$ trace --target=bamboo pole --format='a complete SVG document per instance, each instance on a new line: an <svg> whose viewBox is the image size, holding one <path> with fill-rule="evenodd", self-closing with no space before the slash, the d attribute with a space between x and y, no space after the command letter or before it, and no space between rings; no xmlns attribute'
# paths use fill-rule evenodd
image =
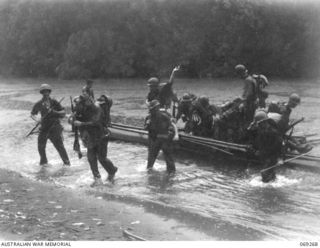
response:
<svg viewBox="0 0 320 248"><path fill-rule="evenodd" d="M234 146L233 143L215 143L215 139L213 142L207 141L202 140L192 139L189 137L180 137L181 140L184 140L190 142L198 142L200 144L204 144L208 145L221 147L231 149L240 151L245 152L248 150L246 149L238 146Z"/></svg>

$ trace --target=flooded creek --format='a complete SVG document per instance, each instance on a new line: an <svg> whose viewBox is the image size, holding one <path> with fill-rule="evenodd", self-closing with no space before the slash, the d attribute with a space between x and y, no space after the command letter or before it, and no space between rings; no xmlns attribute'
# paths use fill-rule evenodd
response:
<svg viewBox="0 0 320 248"><path fill-rule="evenodd" d="M254 171L237 165L236 161L231 162L184 154L178 154L176 158L177 174L169 177L165 170L165 163L161 155L152 172L146 172L147 147L142 145L115 141L109 143L108 156L119 169L114 184L106 183L103 187L91 189L89 185L92 181L92 175L86 157L79 160L72 150L73 138L69 125L63 119L65 144L72 166L67 168L62 167L62 162L52 144L48 141L47 152L50 166L40 168L36 134L26 139L25 134L33 127L34 123L29 117L32 104L41 98L37 91L40 81L24 83L20 80L9 82L2 78L0 96L0 144L1 168L15 171L33 180L43 181L74 189L80 188L98 192L107 199L113 199L143 206L147 212L157 213L165 218L177 219L212 236L212 240L314 240L320 238L320 197L319 193L320 187L319 174L297 168L278 169L278 179L273 183L263 185L259 174ZM135 81L131 82L115 80L95 85L95 92L108 93L114 100L114 105L111 111L112 115L143 118L147 111L144 105L144 96L147 90L144 82ZM296 91L302 95L302 104L293 111L292 118L304 116L307 120L297 128L297 131L318 132L320 109L319 103L320 91L317 83L310 83L304 88L302 84L291 84L281 82L270 89L270 99L286 100L286 92ZM212 102L218 103L238 95L242 85L237 82L222 82L213 81L179 80L175 86L180 97L184 91L194 92L198 95L207 94ZM69 95L79 95L80 87L78 82L57 82L53 80L51 83L54 89L51 95L58 99L65 97L62 105L69 106ZM104 182L107 176L103 168L99 166ZM320 155L316 148L313 153Z"/></svg>

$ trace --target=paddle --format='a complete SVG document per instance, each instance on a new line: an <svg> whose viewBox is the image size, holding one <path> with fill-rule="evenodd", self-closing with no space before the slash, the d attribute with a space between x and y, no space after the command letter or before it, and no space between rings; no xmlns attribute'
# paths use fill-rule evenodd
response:
<svg viewBox="0 0 320 248"><path fill-rule="evenodd" d="M296 159L304 156L310 153L312 151L310 151L302 154L300 154L292 158L284 160L283 164L279 164L277 163L274 165L270 167L264 169L259 172L264 172L270 169L283 165L286 163L287 163Z"/></svg>

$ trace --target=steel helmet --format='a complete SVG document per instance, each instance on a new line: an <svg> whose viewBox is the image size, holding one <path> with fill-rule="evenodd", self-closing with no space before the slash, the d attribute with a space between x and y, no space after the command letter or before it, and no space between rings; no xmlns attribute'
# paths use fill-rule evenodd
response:
<svg viewBox="0 0 320 248"><path fill-rule="evenodd" d="M240 64L239 64L235 66L235 69L238 74L241 74L247 71L246 67L244 65Z"/></svg>
<svg viewBox="0 0 320 248"><path fill-rule="evenodd" d="M299 104L301 101L300 96L298 94L294 93L292 93L289 98L289 101L293 102L297 104Z"/></svg>
<svg viewBox="0 0 320 248"><path fill-rule="evenodd" d="M43 92L41 91L48 90L51 92L52 91L52 87L48 84L41 84L39 91L41 93Z"/></svg>
<svg viewBox="0 0 320 248"><path fill-rule="evenodd" d="M101 95L97 100L99 104L103 104L107 103L109 106L110 107L112 106L113 102L113 101L110 97L105 95Z"/></svg>
<svg viewBox="0 0 320 248"><path fill-rule="evenodd" d="M268 120L268 116L266 112L262 110L258 110L258 112L257 110L254 116L254 122L259 123L263 121Z"/></svg>
<svg viewBox="0 0 320 248"><path fill-rule="evenodd" d="M201 96L199 99L199 103L203 106L205 106L209 105L209 98L206 96Z"/></svg>
<svg viewBox="0 0 320 248"><path fill-rule="evenodd" d="M149 110L151 110L160 105L159 101L157 100L152 100L149 105L148 108L149 106Z"/></svg>
<svg viewBox="0 0 320 248"><path fill-rule="evenodd" d="M192 100L192 99L189 93L185 93L182 97L181 102L191 102Z"/></svg>
<svg viewBox="0 0 320 248"><path fill-rule="evenodd" d="M155 77L153 77L149 79L148 82L148 86L158 86L159 84L159 79Z"/></svg>

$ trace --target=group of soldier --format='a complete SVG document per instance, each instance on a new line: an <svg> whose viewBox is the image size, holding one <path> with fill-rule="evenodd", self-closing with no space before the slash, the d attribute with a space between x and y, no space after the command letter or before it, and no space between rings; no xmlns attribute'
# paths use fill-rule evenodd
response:
<svg viewBox="0 0 320 248"><path fill-rule="evenodd" d="M288 102L272 102L267 104L268 93L265 89L269 84L267 77L263 75L249 74L247 68L240 64L235 66L235 70L238 76L243 80L244 84L242 96L221 105L210 104L208 96L202 96L198 97L191 93L186 93L178 100L172 89L174 76L179 69L179 66L174 68L168 82L164 83L160 83L158 78L149 78L148 83L150 90L146 102L149 107L150 114L146 119L146 127L149 131L149 145L148 168L151 168L161 148L162 148L169 172L174 171L174 165L172 157L172 141L176 131L175 125L180 119L184 124L183 131L192 135L205 137L235 143L248 144L252 153L259 159L264 169L262 174L262 182L268 182L275 179L275 172L274 168L266 169L283 163L283 156L287 150L296 151L300 153L308 152L313 148L307 144L304 144L287 133L293 127L290 123L290 115L292 111L300 102L300 98L298 94L292 93L289 97ZM170 115L168 110L172 108L173 103L172 115Z"/></svg>
<svg viewBox="0 0 320 248"><path fill-rule="evenodd" d="M83 87L81 95L73 99L74 107L73 112L68 121L71 124L76 138L79 131L82 142L87 150L87 157L94 179L92 186L103 185L98 167L98 160L108 174L108 180L112 182L118 169L107 156L107 151L109 136L108 126L110 123L110 109L112 105L112 100L105 95L102 95L95 101L92 87L93 81L87 80L87 85ZM35 104L31 112L31 117L38 122L42 122L39 130L38 141L38 149L40 157L40 165L45 166L48 162L45 150L48 138L57 150L65 166L70 166L70 161L63 143L63 139L62 134L63 128L59 120L66 115L65 110L58 101L50 97L52 89L50 85L43 83L40 87L40 92L43 98ZM79 144L77 150L79 154L79 159L81 153ZM41 113L41 119L37 118L37 113Z"/></svg>
<svg viewBox="0 0 320 248"><path fill-rule="evenodd" d="M183 94L179 100L173 90L173 82L176 73L180 70L180 66L174 67L168 82L162 84L158 78L153 77L148 80L149 91L146 101L150 114L145 118L145 128L148 132L149 143L147 169L151 171L160 150L163 152L167 167L167 171L170 175L176 171L173 155L173 142L178 136L178 130L176 124L180 119L184 124L183 131L192 135L206 137L230 142L250 144L255 154L261 161L264 168L283 163L282 157L283 149L297 150L302 153L308 151L312 148L301 144L285 134L290 129L289 119L291 111L300 103L300 97L296 94L291 94L287 103L275 103L265 104L269 94L264 90L269 84L268 79L263 75L250 75L244 65L237 65L234 70L244 82L244 88L242 96L232 101L219 105L210 104L209 98L205 96L198 97L190 93ZM98 168L98 160L108 174L108 180L112 182L118 169L107 156L107 148L109 139L110 111L112 104L112 99L106 95L102 95L96 100L92 88L93 80L86 80L87 85L83 87L81 96L72 99L73 109L69 121L75 134L75 138L79 137L78 132L83 144L87 150L87 157L94 179L92 186L103 185ZM66 166L70 166L70 161L63 143L62 133L63 129L60 120L66 113L60 102L50 97L52 89L49 84L41 84L40 89L43 98L35 104L31 112L32 118L41 123L38 138L38 149L40 157L40 166L48 163L45 149L48 138L52 142ZM275 179L275 171L271 169L262 173L262 181L267 182ZM78 146L74 146L74 150L78 151L80 158L81 152ZM37 118L37 113L41 113L41 119ZM286 140L287 148L283 147Z"/></svg>

